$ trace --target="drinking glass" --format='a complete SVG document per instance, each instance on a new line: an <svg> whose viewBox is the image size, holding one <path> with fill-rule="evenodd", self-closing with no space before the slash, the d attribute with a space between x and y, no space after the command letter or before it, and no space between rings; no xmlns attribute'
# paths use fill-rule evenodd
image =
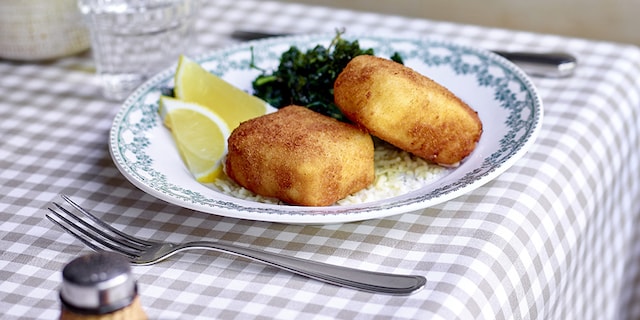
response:
<svg viewBox="0 0 640 320"><path fill-rule="evenodd" d="M78 0L78 5L90 32L92 50L97 74L101 81L104 97L115 100L122 100L151 75L177 61L179 55L184 52L192 32L192 27L199 4L199 0Z"/></svg>

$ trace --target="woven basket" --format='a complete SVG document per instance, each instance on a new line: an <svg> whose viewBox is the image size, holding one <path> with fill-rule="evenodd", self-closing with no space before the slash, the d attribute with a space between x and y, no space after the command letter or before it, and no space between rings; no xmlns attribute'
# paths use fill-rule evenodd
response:
<svg viewBox="0 0 640 320"><path fill-rule="evenodd" d="M19 60L46 60L75 54L87 49L91 45L88 31L83 24L81 16L75 0L0 0L0 58Z"/></svg>

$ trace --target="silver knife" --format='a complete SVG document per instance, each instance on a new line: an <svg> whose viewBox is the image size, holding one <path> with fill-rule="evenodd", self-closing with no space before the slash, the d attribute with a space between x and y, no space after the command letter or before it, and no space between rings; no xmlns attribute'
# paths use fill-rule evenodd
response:
<svg viewBox="0 0 640 320"><path fill-rule="evenodd" d="M516 52L508 51L493 50L493 52L509 60L520 67L524 71L530 75L539 77L558 78L562 78L571 76L577 66L577 61L576 57L568 53L562 52L526 52L520 51ZM231 37L240 40L246 41L272 37L292 35L293 34L276 33L248 30L236 30L232 32Z"/></svg>

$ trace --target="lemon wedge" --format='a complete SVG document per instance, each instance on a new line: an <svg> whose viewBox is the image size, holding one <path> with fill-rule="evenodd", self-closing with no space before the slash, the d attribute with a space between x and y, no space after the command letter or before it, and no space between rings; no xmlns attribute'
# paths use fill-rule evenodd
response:
<svg viewBox="0 0 640 320"><path fill-rule="evenodd" d="M181 54L179 60L174 79L174 94L177 99L198 104L208 108L222 117L226 122L231 130L235 129L240 123L249 119L257 117L265 114L267 109L267 103L264 101L238 88L204 69L201 65Z"/></svg>
<svg viewBox="0 0 640 320"><path fill-rule="evenodd" d="M223 172L222 160L227 150L227 139L231 132L225 120L220 116L204 106L175 99L170 97L161 96L159 106L159 113L164 122L171 128L171 133L178 149L180 155L189 170L199 183L209 183L215 181Z"/></svg>

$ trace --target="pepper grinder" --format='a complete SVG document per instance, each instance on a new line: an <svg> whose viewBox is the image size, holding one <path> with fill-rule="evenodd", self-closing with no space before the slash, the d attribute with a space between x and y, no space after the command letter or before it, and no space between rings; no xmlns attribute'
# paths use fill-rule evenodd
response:
<svg viewBox="0 0 640 320"><path fill-rule="evenodd" d="M60 320L101 320L148 319L141 305L137 292L137 284L132 275L129 263L123 256L108 252L100 252L79 257L68 263L62 271L63 281L60 289L61 311Z"/></svg>

